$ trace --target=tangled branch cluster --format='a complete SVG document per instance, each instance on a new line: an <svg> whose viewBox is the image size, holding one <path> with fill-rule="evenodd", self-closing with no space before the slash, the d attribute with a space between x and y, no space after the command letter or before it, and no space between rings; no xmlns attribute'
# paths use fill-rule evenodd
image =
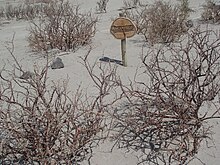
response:
<svg viewBox="0 0 220 165"><path fill-rule="evenodd" d="M41 16L39 22L33 21L31 22L31 26L29 30L30 31L30 35L28 39L30 47L37 51L45 51L56 48L63 51L70 50L75 50L81 46L89 44L96 31L96 26L97 18L94 18L90 12L84 14L79 12L79 6L73 8L68 1L66 2L62 1L60 2L55 2L50 4Z"/></svg>
<svg viewBox="0 0 220 165"><path fill-rule="evenodd" d="M0 92L0 160L1 164L77 164L82 161L89 158L92 152L92 149L98 141L97 134L101 132L103 127L102 110L98 103L99 98L95 99L91 99L85 98L80 88L72 95L68 90L67 82L49 84L47 75L48 71L48 67L42 68L44 69L35 68L33 73L26 77L16 75L19 73L26 73L19 64L13 54L12 55L17 63L16 68L12 72L3 68L0 72L0 79L1 81Z"/></svg>
<svg viewBox="0 0 220 165"><path fill-rule="evenodd" d="M188 10L187 5L188 0L180 0L185 3L184 8L174 8L169 4L158 1L149 8L141 6L148 10L142 10L136 21L140 18L138 27L140 33L147 34L152 31L152 39L148 34L146 38L150 39L152 43L161 42L172 42L177 35L187 32L186 37L179 43L170 43L168 47L163 45L157 49L150 47L147 52L142 52L142 62L144 70L140 75L137 70L136 75L143 76L141 81L135 78L129 81L129 85L125 84L118 74L117 67L110 64L91 65L89 59L90 49L87 55L81 59L96 88L96 97L86 97L79 88L73 96L69 93L66 80L62 83L48 83L48 67L41 69L35 67L33 73L25 72L13 54L13 49L8 49L15 62L15 69L11 71L2 68L0 74L0 164L77 164L90 157L95 143L103 137L97 135L105 130L110 131L104 136L111 136L117 147L138 151L141 159L139 163L156 165L163 164L186 164L194 159L199 150L202 141L208 139L211 133L208 121L219 117L219 101L218 96L220 88L220 52L220 40L218 34L208 29L202 31L198 27L188 32L182 26L187 17ZM78 7L73 9L68 2L61 1L60 3L51 3L41 16L40 24L32 22L29 40L31 46L37 50L46 50L56 48L63 50L75 49L81 45L88 44L95 32L96 19L90 14L81 14ZM135 8L143 4L139 1L132 1ZM208 104L213 105L211 109L203 107ZM17 76L19 72L29 76ZM176 31L169 30L167 25L175 29ZM163 13L168 17L160 17ZM160 11L155 14L155 10Z"/></svg>
<svg viewBox="0 0 220 165"><path fill-rule="evenodd" d="M136 23L138 31L138 33L143 35L145 37L146 41L150 43L152 45L158 43L170 43L178 40L181 36L187 32L188 28L186 23L189 16L189 12L191 11L188 5L188 1L186 0L181 0L181 4L179 5L174 5L170 3L162 1L156 1L152 4L143 4L139 1L135 2L131 1L136 5L132 6L127 6L131 3L125 2L125 6L124 11L125 15L131 19Z"/></svg>
<svg viewBox="0 0 220 165"><path fill-rule="evenodd" d="M35 3L28 1L26 1L22 4L17 5L9 4L4 7L1 7L0 10L0 18L5 18L9 20L14 19L19 20L23 19L24 20L32 20L38 17L47 10L48 7L50 3L54 3L56 1L43 1L35 2Z"/></svg>
<svg viewBox="0 0 220 165"><path fill-rule="evenodd" d="M210 0L206 0L206 4L204 5L203 6L203 11L201 15L202 20L206 22L217 23L220 21L220 5L215 2L216 1Z"/></svg>
<svg viewBox="0 0 220 165"><path fill-rule="evenodd" d="M117 107L112 115L116 118L112 129L114 133L113 138L116 142L119 148L125 148L141 152L142 163L153 164L185 164L195 157L198 152L201 142L209 137L210 133L210 129L206 124L207 120L220 117L218 116L219 108L212 110L203 108L204 104L210 103L218 107L219 103L215 99L219 92L220 69L219 64L220 60L219 47L220 40L213 31L201 31L197 29L188 34L188 40L186 45L173 45L173 47L150 51L145 55L143 55L143 63L146 68L145 74L150 77L150 82L137 82L129 87L121 85L122 92L127 100L123 106ZM212 42L210 42L209 36L217 38ZM136 90L136 85L140 86Z"/></svg>

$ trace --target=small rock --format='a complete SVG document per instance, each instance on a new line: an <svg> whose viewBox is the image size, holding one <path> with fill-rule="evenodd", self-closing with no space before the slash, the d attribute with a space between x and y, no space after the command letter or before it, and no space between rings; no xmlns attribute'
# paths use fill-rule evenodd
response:
<svg viewBox="0 0 220 165"><path fill-rule="evenodd" d="M53 62L51 65L52 70L53 69L57 69L64 68L64 65L61 58L57 57Z"/></svg>
<svg viewBox="0 0 220 165"><path fill-rule="evenodd" d="M188 28L192 28L194 25L193 21L191 20L189 20L185 22L186 27Z"/></svg>
<svg viewBox="0 0 220 165"><path fill-rule="evenodd" d="M25 79L25 80L33 78L34 74L33 72L27 71L23 73L19 78L21 79Z"/></svg>

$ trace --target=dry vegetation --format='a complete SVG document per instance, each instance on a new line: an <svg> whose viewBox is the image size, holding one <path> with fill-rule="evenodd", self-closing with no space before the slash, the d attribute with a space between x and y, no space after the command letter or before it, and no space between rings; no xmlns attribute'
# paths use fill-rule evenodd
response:
<svg viewBox="0 0 220 165"><path fill-rule="evenodd" d="M135 88L135 83L128 88L122 86L122 91L126 98L130 98L126 102L126 106L121 107L114 111L114 115L116 120L111 130L119 132L113 138L117 140L118 148L124 148L131 149L142 152L141 162L149 164L188 164L195 156L198 153L201 142L208 139L211 135L210 127L207 124L207 120L219 118L219 100L215 99L219 92L220 69L219 66L220 59L219 46L220 41L217 35L212 31L201 31L197 29L188 34L188 41L186 45L179 44L169 48L162 48L158 50L152 50L147 53L143 52L143 63L146 68L146 76L150 78L150 83L142 82L136 82L137 88ZM203 108L206 103L212 104L213 110ZM210 36L215 36L215 40L212 42L209 41Z"/></svg>
<svg viewBox="0 0 220 165"><path fill-rule="evenodd" d="M99 0L97 3L97 7L96 8L97 12L102 13L106 13L107 11L107 5L109 1L110 0Z"/></svg>
<svg viewBox="0 0 220 165"><path fill-rule="evenodd" d="M16 19L17 20L22 20L20 19L27 20L31 20L37 17L39 17L40 13L45 12L43 11L47 10L48 3L34 3L27 1L25 3L17 5L8 4L4 7L1 7L0 10L0 18L4 18L8 20ZM52 0L51 2L53 2Z"/></svg>
<svg viewBox="0 0 220 165"><path fill-rule="evenodd" d="M189 29L185 24L191 11L188 5L188 0L180 0L180 5L173 5L161 1L157 1L150 5L143 4L138 0L131 1L124 1L125 6L124 11L128 17L136 22L139 33L145 36L147 42L151 44L161 43L169 43L169 46L158 44L158 48L152 47L142 49L142 73L138 70L133 80L130 80L129 85L125 85L118 74L116 65L106 64L92 64L88 61L91 49L85 57L81 59L83 64L96 88L96 96L88 97L80 88L72 95L68 89L68 82L64 81L60 83L48 82L48 66L42 69L35 67L34 71L25 78L17 74L26 74L14 55L13 44L12 40L12 49L8 49L15 62L15 67L12 71L1 68L0 76L0 164L31 164L35 163L42 164L77 164L90 157L96 143L107 136L114 142L114 147L141 152L139 163L156 165L163 164L187 164L196 157L202 142L211 138L211 128L209 121L220 117L219 113L220 59L220 42L219 35L209 29L203 30L196 28ZM92 17L92 13L80 13L79 6L73 8L68 1L38 1L46 5L37 12L38 21L31 19L29 42L33 49L39 51L57 48L64 51L75 50L81 46L89 44L96 31L97 18ZM204 20L218 20L218 13L212 12L213 4L209 1L202 16ZM106 12L107 1L100 1L99 12ZM182 37L181 43L172 43ZM10 19L18 16L5 16ZM31 4L32 0L25 3ZM138 81L139 75L142 81ZM205 108L208 104L211 108Z"/></svg>
<svg viewBox="0 0 220 165"><path fill-rule="evenodd" d="M169 47L164 46L158 49L153 48L148 51L143 53L142 59L145 70L144 74L137 72L137 74L145 77L146 81L139 81L135 78L130 81L130 85L125 85L117 74L117 70L110 72L113 79L109 79L102 81L97 81L97 77L102 78L95 74L92 74L92 68L89 72L97 87L101 90L103 96L107 95L109 91L107 92L103 91L102 85L105 82L110 85L106 89L110 88L115 99L112 103L107 105L108 109L108 115L112 118L110 130L110 136L115 144L119 148L125 148L129 151L132 150L141 152L140 159L140 163L147 164L187 164L194 159L199 151L201 142L211 139L211 130L208 121L219 117L219 101L218 96L219 92L220 72L219 64L220 60L219 47L220 41L218 35L214 32L208 29L203 31L198 28L191 31L187 34L186 44L174 44ZM208 103L212 109L204 108Z"/></svg>
<svg viewBox="0 0 220 165"><path fill-rule="evenodd" d="M131 3L125 1L124 6L125 4L124 10L125 14L136 23L138 29L138 33L144 35L145 38L147 42L148 42L152 45L156 43L170 43L178 40L181 36L187 32L188 28L186 24L189 14L191 10L188 5L188 0L181 0L179 5L174 5L169 2L160 1L156 1L152 4L144 4L138 1L133 1L129 2Z"/></svg>
<svg viewBox="0 0 220 165"><path fill-rule="evenodd" d="M48 82L48 67L41 69L35 66L33 73L25 77L18 75L28 73L23 70L13 53L13 49L8 49L15 61L15 67L13 71L7 70L3 67L0 72L0 126L1 124L0 131L0 164L77 164L86 159L89 160L89 156L91 156L92 148L97 144L100 139L96 135L103 130L103 117L102 119L103 107L98 103L102 102L100 97L89 98L85 97L85 93L80 88L73 94L68 91L68 81L66 80L56 83Z"/></svg>
<svg viewBox="0 0 220 165"><path fill-rule="evenodd" d="M201 16L203 21L208 22L214 23L218 23L220 20L220 5L218 4L212 0L206 0L206 4L203 7L203 12Z"/></svg>
<svg viewBox="0 0 220 165"><path fill-rule="evenodd" d="M40 51L44 50L45 51L56 48L64 51L71 50L75 50L81 46L89 44L96 31L96 26L97 18L93 17L91 12L85 13L80 13L79 6L75 7L71 6L69 2L51 3L40 17L40 20L31 22L31 26L29 30L30 31L30 35L28 39L30 46L33 50Z"/></svg>
<svg viewBox="0 0 220 165"><path fill-rule="evenodd" d="M52 1L59 1L57 0L25 0L25 3L34 4L43 3L48 4Z"/></svg>
<svg viewBox="0 0 220 165"><path fill-rule="evenodd" d="M29 30L30 34L28 38L29 43L31 48L35 51L47 51L54 48L65 51L70 50L74 51L81 46L89 44L96 31L96 26L97 18L93 16L91 12L84 13L80 12L80 6L73 6L67 1L62 0L60 1L53 0L51 1L36 1L38 2L27 1L23 4L17 5L8 5L4 8L0 8L0 17L10 20L12 19L21 20L19 19L29 20L31 24Z"/></svg>

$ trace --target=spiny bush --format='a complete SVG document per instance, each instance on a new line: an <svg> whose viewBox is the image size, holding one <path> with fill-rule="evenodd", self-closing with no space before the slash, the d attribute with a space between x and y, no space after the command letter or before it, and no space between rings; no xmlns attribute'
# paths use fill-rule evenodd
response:
<svg viewBox="0 0 220 165"><path fill-rule="evenodd" d="M186 23L189 15L190 10L187 4L184 0L182 0L180 4L174 5L170 3L162 1L157 1L152 4L146 5L140 3L139 2L137 7L127 10L125 10L126 15L133 20L137 24L138 32L139 34L143 34L144 35L146 40L151 44L160 43L169 43L178 40L188 29L185 24Z"/></svg>
<svg viewBox="0 0 220 165"><path fill-rule="evenodd" d="M21 19L27 20L31 20L39 16L46 8L46 6L49 4L39 4L26 3L22 4L16 5L9 4L4 7L3 6L0 10L0 18L11 20L12 19L20 20Z"/></svg>
<svg viewBox="0 0 220 165"><path fill-rule="evenodd" d="M129 0L131 1L124 0L123 2L125 10L127 8L128 9L129 8L133 8L137 7L139 7L137 6L141 4L140 0Z"/></svg>
<svg viewBox="0 0 220 165"><path fill-rule="evenodd" d="M203 11L201 15L202 20L206 22L216 23L220 21L220 5L218 5L212 0L206 0L206 4L204 5L203 6Z"/></svg>
<svg viewBox="0 0 220 165"><path fill-rule="evenodd" d="M0 80L1 84L0 89L0 158L0 164L73 164L75 165L91 156L92 149L97 143L98 139L96 135L102 130L102 108L98 104L100 97L88 100L88 98L83 99L83 93L80 88L72 95L68 89L68 81L64 80L63 82L53 83L48 81L48 68L47 66L42 69L35 67L34 71L27 76L19 76L19 72L23 75L26 73L16 59L14 58L16 61L15 68L11 71L4 68L0 69Z"/></svg>
<svg viewBox="0 0 220 165"><path fill-rule="evenodd" d="M121 79L116 70L104 82L99 80L107 74L91 74L96 72L90 72L95 85L101 90L103 96L109 95L109 91L111 91L114 99L107 107L109 116L113 118L112 122L109 124L110 130L109 134L114 143L113 147L123 148L128 151L133 151L138 152L140 162L137 164L159 165L164 164L174 165L187 164L194 159L196 159L202 142L212 140L212 131L213 121L220 118L220 105L219 101L220 83L220 69L219 65L220 59L220 40L218 34L213 30L196 28L189 31L186 35L184 42L172 44L168 47L164 45L144 49L142 53L142 70L137 70L134 79L129 79L129 83L125 84L123 79ZM102 84L107 84L108 87L103 88ZM113 90L104 91L110 88Z"/></svg>
<svg viewBox="0 0 220 165"><path fill-rule="evenodd" d="M113 137L117 140L119 148L124 148L141 152L142 163L151 165L170 164L187 164L195 158L200 148L201 142L211 138L211 130L208 121L219 117L219 92L220 68L218 64L220 61L219 47L220 40L218 36L214 31L206 29L204 31L198 28L191 31L187 34L187 38L185 43L174 44L170 47L163 46L157 49L153 48L141 57L146 68L146 79L149 79L149 82L139 81L134 81L131 87L123 86L122 92L128 99L121 108L117 107L113 113L116 119L112 129L115 133ZM210 107L206 107L207 103ZM213 40L210 40L211 35ZM116 130L119 133L116 135Z"/></svg>
<svg viewBox="0 0 220 165"><path fill-rule="evenodd" d="M44 12L38 21L32 21L29 30L30 34L28 38L29 43L30 47L37 51L47 50L55 48L66 51L67 50L76 50L78 47L83 46L91 42L91 40L94 35L96 31L96 26L97 18L92 16L92 12L82 13L79 10L79 6L75 7L71 6L69 2L60 1L62 2L57 2L51 3L47 6L47 10L44 10Z"/></svg>
<svg viewBox="0 0 220 165"><path fill-rule="evenodd" d="M104 13L108 12L107 11L107 5L109 1L110 0L99 0L97 3L97 7L96 8L97 12Z"/></svg>
<svg viewBox="0 0 220 165"><path fill-rule="evenodd" d="M51 1L55 1L53 0L25 0L25 3L32 3L30 4L37 3L43 3L47 4L51 2Z"/></svg>

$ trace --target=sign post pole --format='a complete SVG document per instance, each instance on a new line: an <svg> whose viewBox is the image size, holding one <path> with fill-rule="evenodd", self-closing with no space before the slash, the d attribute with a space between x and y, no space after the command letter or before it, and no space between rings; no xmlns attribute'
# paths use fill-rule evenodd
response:
<svg viewBox="0 0 220 165"><path fill-rule="evenodd" d="M135 35L137 30L135 24L129 19L124 16L123 13L119 13L119 18L118 18L114 21L113 22L110 29L111 34L117 39L120 39L121 41L121 47L122 61L122 65L126 67L127 67L126 47L126 39L134 36Z"/></svg>
<svg viewBox="0 0 220 165"><path fill-rule="evenodd" d="M127 63L126 52L126 35L123 40L122 38L121 41L121 47L122 61L123 66L127 67ZM123 13L119 13L119 17L123 17Z"/></svg>
<svg viewBox="0 0 220 165"><path fill-rule="evenodd" d="M127 38L121 40L121 48L122 58L122 62L123 66L127 67L127 63L126 50L126 39Z"/></svg>

